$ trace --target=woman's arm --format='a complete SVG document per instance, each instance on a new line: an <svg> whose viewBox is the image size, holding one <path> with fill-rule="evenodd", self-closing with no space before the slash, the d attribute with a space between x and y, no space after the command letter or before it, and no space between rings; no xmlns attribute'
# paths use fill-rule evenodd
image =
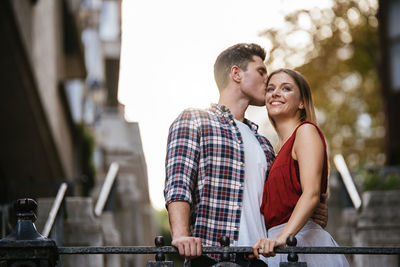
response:
<svg viewBox="0 0 400 267"><path fill-rule="evenodd" d="M297 129L297 131L292 153L292 157L299 162L300 179L302 190L302 194L299 199L288 222L275 239L259 239L253 247L254 254L258 257L258 253L261 253L265 256L273 256L275 255L273 251L274 247L283 245L286 243L286 239L291 235L296 235L305 224L312 214L314 210L320 201L321 174L322 174L324 155L324 146L320 136L316 128L310 124L304 124ZM262 246L262 250L256 250Z"/></svg>

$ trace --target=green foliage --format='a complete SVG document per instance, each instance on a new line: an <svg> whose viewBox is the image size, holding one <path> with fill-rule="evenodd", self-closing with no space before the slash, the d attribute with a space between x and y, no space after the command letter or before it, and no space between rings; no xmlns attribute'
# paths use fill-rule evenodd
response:
<svg viewBox="0 0 400 267"><path fill-rule="evenodd" d="M384 184L384 188L385 190L400 189L400 176L399 174L391 173L386 178Z"/></svg>
<svg viewBox="0 0 400 267"><path fill-rule="evenodd" d="M166 245L170 245L172 240L171 237L169 224L167 211L164 209L160 210L157 210L156 213L157 223L158 235L160 235L164 237L164 240Z"/></svg>
<svg viewBox="0 0 400 267"><path fill-rule="evenodd" d="M78 145L78 154L81 170L83 177L82 181L83 185L83 194L87 196L90 190L94 185L94 179L96 174L93 157L94 155L95 140L92 134L85 124L79 122L76 126L76 138Z"/></svg>
<svg viewBox="0 0 400 267"><path fill-rule="evenodd" d="M383 190L396 190L400 189L400 175L398 172L392 171L385 174L383 171L385 169L375 169L361 168L358 172L357 176L359 177L358 180L360 181L364 191Z"/></svg>
<svg viewBox="0 0 400 267"><path fill-rule="evenodd" d="M311 87L318 120L328 142L330 156L342 153L350 167L355 167L360 164L377 165L383 165L385 161L384 148L384 138L385 131L383 124L384 117L382 107L377 70L379 54L376 12L377 8L371 1L359 0L346 1L336 0L330 9L317 9L296 11L287 15L285 19L286 26L279 30L274 29L268 30L263 33L271 42L272 46L267 63L271 70L281 67L295 68L306 77ZM304 42L297 42L295 36L300 36Z"/></svg>
<svg viewBox="0 0 400 267"><path fill-rule="evenodd" d="M164 238L165 245L171 246L172 236L171 238L169 223L167 211L164 209L162 210L156 211L157 224L159 232L159 235L163 236ZM167 255L167 260L172 261L174 262L174 266L178 267L183 266L183 258L178 255Z"/></svg>

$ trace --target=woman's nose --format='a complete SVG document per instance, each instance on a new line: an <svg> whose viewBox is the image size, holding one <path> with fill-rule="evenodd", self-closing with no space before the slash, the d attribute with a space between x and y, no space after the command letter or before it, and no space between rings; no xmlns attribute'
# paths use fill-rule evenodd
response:
<svg viewBox="0 0 400 267"><path fill-rule="evenodd" d="M274 89L272 92L272 96L275 97L281 96L280 95L280 93L278 89Z"/></svg>

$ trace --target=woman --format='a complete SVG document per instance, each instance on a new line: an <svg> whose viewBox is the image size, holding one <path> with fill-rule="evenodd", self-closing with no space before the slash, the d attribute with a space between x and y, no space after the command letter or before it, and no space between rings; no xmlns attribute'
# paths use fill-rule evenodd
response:
<svg viewBox="0 0 400 267"><path fill-rule="evenodd" d="M268 231L268 238L259 239L253 246L254 255L258 258L260 253L268 258L268 266L278 266L281 261L286 262L287 255L283 254L274 255L274 247L285 245L287 238L291 235L295 235L298 241L297 246L337 246L331 235L310 219L311 215L319 202L321 194L327 191L328 164L325 140L323 135L316 125L315 114L309 85L299 72L287 69L280 69L270 74L267 81L266 98L266 105L270 120L276 130L281 148L272 166L267 180L264 186L263 200L261 208ZM322 255L318 254L299 254L299 261L306 261L308 266L349 266L344 256L329 254Z"/></svg>

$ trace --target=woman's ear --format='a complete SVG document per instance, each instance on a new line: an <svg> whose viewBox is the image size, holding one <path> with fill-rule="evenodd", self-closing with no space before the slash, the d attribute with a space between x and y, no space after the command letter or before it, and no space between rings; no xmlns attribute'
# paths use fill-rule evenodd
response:
<svg viewBox="0 0 400 267"><path fill-rule="evenodd" d="M304 104L303 100L302 102L301 100L298 107L300 108L298 109L305 109Z"/></svg>
<svg viewBox="0 0 400 267"><path fill-rule="evenodd" d="M230 75L232 79L233 80L238 83L240 82L242 78L241 74L242 70L237 66L235 65L231 67Z"/></svg>

